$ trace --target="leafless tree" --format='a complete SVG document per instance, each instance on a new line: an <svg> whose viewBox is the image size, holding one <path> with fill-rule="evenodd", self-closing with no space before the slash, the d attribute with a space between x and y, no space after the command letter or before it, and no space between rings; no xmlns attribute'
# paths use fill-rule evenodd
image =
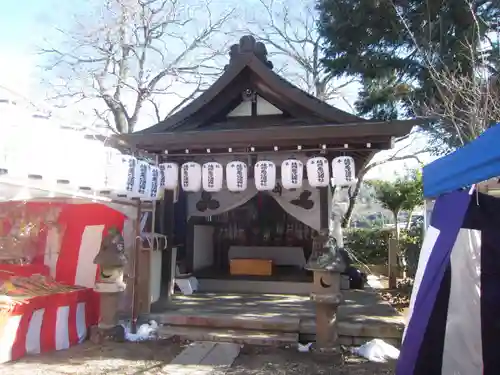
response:
<svg viewBox="0 0 500 375"><path fill-rule="evenodd" d="M109 128L119 133L128 133L134 131L144 110L154 113L155 121L160 121L197 96L220 72L217 58L228 50L224 39L219 38L227 21L233 15L233 10L224 10L216 14L210 0L193 2L176 0L100 0L95 17L85 16L82 21L76 21L75 28L70 31L60 30L66 40L63 45L44 47L41 52L50 56L51 65L47 68L58 76L57 85L51 75L52 98L62 105L79 103L93 111L93 115Z"/></svg>
<svg viewBox="0 0 500 375"><path fill-rule="evenodd" d="M275 56L273 62L277 69L284 77L312 95L327 102L337 99L346 101L339 91L349 85L353 80L341 82L324 71L321 61L322 54L321 47L322 40L317 32L318 15L315 9L315 2L308 0L303 1L281 0L258 0L258 6L253 9L254 15L250 15L249 26L243 31L252 33L268 47L270 56Z"/></svg>
<svg viewBox="0 0 500 375"><path fill-rule="evenodd" d="M465 144L477 137L493 123L500 121L500 75L479 75L472 77L455 75L448 71L440 72L434 71L431 76L438 88L438 98L425 105L422 109L423 114L442 124L439 129L443 130L443 138L450 134L456 134L456 137L461 144Z"/></svg>
<svg viewBox="0 0 500 375"><path fill-rule="evenodd" d="M500 41L499 26L497 22L493 25L489 25L490 30L496 30L496 40L492 40L489 35L485 35L483 40L475 40L485 27L485 21L476 14L478 4L470 0L465 2L470 12L468 16L472 21L471 30L472 40L465 39L460 45L460 55L456 57L461 60L461 64L470 68L459 74L447 65L439 56L439 51L429 47L424 50L404 18L398 10L397 3L391 2L415 48L415 52L427 70L431 80L435 87L435 96L424 102L414 106L414 112L433 120L440 125L433 129L444 139L442 144L450 146L446 150L463 145L474 139L495 122L500 121ZM431 36L433 24L429 22L428 29ZM430 39L426 44L434 46Z"/></svg>

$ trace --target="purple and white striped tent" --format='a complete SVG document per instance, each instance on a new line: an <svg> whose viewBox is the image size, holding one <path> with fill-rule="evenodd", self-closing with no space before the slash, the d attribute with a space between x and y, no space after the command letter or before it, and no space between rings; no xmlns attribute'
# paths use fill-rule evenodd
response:
<svg viewBox="0 0 500 375"><path fill-rule="evenodd" d="M437 197L420 254L419 263L411 298L408 321L397 366L396 375L489 375L500 374L500 353L497 348L500 338L500 198L478 193L474 189L458 190L500 175L500 126L498 124L485 132L474 141L453 153L426 166L423 172L425 197Z"/></svg>

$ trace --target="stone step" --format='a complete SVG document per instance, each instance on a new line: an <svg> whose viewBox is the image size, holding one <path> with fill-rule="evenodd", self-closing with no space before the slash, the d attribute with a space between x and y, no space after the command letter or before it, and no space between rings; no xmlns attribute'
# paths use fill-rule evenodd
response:
<svg viewBox="0 0 500 375"><path fill-rule="evenodd" d="M274 346L297 345L299 337L298 333L261 331L253 330L234 330L221 328L217 329L204 328L200 327L168 326L160 326L158 332L159 337L168 337L177 336L182 339L192 341L200 341L229 342L239 344L244 344L270 346Z"/></svg>
<svg viewBox="0 0 500 375"><path fill-rule="evenodd" d="M338 323L338 330L340 336L367 338L394 339L399 340L402 338L404 327L404 323L396 321L392 322L376 321L362 322L339 320ZM305 319L300 321L300 327L299 332L302 334L311 335L315 335L316 331L316 325L314 319Z"/></svg>
<svg viewBox="0 0 500 375"><path fill-rule="evenodd" d="M309 296L312 287L312 283L300 282L290 282L278 281L274 282L249 280L232 280L229 282L225 279L206 279L200 278L198 281L198 287L197 292L206 293L248 293L271 294L288 294Z"/></svg>
<svg viewBox="0 0 500 375"><path fill-rule="evenodd" d="M205 314L189 315L184 313L180 314L173 311L163 313L149 314L149 319L152 319L163 325L176 326L206 327L217 328L224 328L240 330L250 330L298 333L300 328L300 318L294 317L272 316L260 316L256 317L247 315L240 315L218 314L214 313L210 314Z"/></svg>

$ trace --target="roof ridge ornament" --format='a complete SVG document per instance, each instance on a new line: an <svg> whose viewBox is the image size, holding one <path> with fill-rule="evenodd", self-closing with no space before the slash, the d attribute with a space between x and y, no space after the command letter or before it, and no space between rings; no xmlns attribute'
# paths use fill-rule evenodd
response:
<svg viewBox="0 0 500 375"><path fill-rule="evenodd" d="M264 43L256 41L256 39L251 35L246 35L241 37L238 44L233 44L230 48L229 54L230 58L229 64L225 65L225 70L238 59L242 56L253 54L261 61L270 69L273 69L273 63L267 59L268 52Z"/></svg>

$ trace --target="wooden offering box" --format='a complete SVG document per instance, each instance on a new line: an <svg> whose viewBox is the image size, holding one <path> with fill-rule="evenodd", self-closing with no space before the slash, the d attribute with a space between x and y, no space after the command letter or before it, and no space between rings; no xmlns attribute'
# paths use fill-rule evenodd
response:
<svg viewBox="0 0 500 375"><path fill-rule="evenodd" d="M273 264L272 260L262 259L232 259L230 262L230 271L231 275L240 275L263 276L268 276L272 275L272 268Z"/></svg>

